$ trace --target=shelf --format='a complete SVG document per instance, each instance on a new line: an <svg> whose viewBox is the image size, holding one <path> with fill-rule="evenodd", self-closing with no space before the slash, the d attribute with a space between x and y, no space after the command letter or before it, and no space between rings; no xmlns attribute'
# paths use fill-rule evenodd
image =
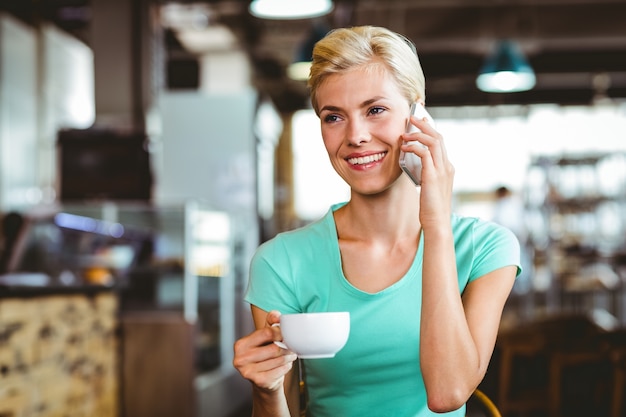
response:
<svg viewBox="0 0 626 417"><path fill-rule="evenodd" d="M547 304L537 307L550 311L562 311L571 307L569 301L578 300L581 295L591 303L590 308L603 308L626 323L626 310L617 303L607 301L603 294L610 295L622 291L622 282L626 277L620 277L617 268L625 262L621 255L626 249L626 153L593 153L581 155L539 156L534 158L529 167L524 193L529 230L528 249L534 256L535 270L547 271L549 282L546 287L546 273L542 274L541 292L548 294L543 301ZM593 268L600 268L606 278L590 276Z"/></svg>

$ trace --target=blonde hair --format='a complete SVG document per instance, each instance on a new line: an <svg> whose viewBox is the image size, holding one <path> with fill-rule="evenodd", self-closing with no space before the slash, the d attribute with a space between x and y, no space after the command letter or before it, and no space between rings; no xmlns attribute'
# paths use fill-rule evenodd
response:
<svg viewBox="0 0 626 417"><path fill-rule="evenodd" d="M413 43L404 36L382 27L368 26L360 26L349 28L341 28L330 31L324 38L317 42L313 50L313 58L308 81L313 108L318 112L318 106L316 94L319 87L329 75L336 73L342 73L358 67L382 67L391 74L409 103L416 101L425 101L425 81L423 72Z"/></svg>

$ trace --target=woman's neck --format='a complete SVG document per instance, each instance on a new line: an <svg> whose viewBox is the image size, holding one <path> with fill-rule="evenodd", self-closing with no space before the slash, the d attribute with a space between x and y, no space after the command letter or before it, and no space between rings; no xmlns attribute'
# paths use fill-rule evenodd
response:
<svg viewBox="0 0 626 417"><path fill-rule="evenodd" d="M376 195L352 194L349 202L335 212L335 220L339 237L345 237L356 238L360 240L373 240L388 239L393 241L415 236L420 232L419 211L419 192L412 188L398 186Z"/></svg>

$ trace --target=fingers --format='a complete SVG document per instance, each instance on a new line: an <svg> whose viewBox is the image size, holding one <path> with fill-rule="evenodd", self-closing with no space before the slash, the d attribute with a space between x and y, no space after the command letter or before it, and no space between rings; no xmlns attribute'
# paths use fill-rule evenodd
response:
<svg viewBox="0 0 626 417"><path fill-rule="evenodd" d="M284 377L292 368L293 362L297 359L296 355L272 343L257 349L243 353L240 352L235 354L234 365L243 377L259 387L268 390L277 390L282 388Z"/></svg>
<svg viewBox="0 0 626 417"><path fill-rule="evenodd" d="M242 376L261 388L272 390L279 389L282 385L284 376L291 368L297 357L293 352L282 348L273 343L276 340L281 340L280 329L276 327L272 327L268 324L276 321L281 314L269 314L267 319L268 327L257 330L237 341L234 346L234 355L233 364Z"/></svg>
<svg viewBox="0 0 626 417"><path fill-rule="evenodd" d="M412 116L412 122L419 128L421 132L417 132L406 134L402 137L405 142L402 146L402 150L406 152L411 152L422 158L422 164L431 162L436 167L445 167L448 162L447 154L442 135L425 119L418 119Z"/></svg>
<svg viewBox="0 0 626 417"><path fill-rule="evenodd" d="M289 361L279 366L275 366L265 371L259 371L251 368L246 368L240 371L242 376L259 388L270 391L274 391L283 390L283 386L286 374L293 368L293 361ZM251 371L248 373L248 369Z"/></svg>
<svg viewBox="0 0 626 417"><path fill-rule="evenodd" d="M422 132L428 134L437 134L435 127L429 122L427 118L418 118L414 116L411 116L411 123L416 127ZM421 133L416 131L409 133L404 134L406 135L410 135L414 133Z"/></svg>
<svg viewBox="0 0 626 417"><path fill-rule="evenodd" d="M238 340L234 346L235 360L235 366L242 365L249 363L258 363L272 360L286 356L295 355L291 351L282 348L274 343L274 333L272 328L265 328L253 332L249 335ZM268 365L261 365L259 369L267 369Z"/></svg>
<svg viewBox="0 0 626 417"><path fill-rule="evenodd" d="M421 158L422 166L421 207L420 211L423 224L427 217L436 219L440 216L445 216L451 200L451 193L454 175L454 168L449 160L443 137L425 118L421 120L413 117L412 121L421 131L403 135L402 140L407 141L413 141L413 144L402 144L402 150L416 154Z"/></svg>
<svg viewBox="0 0 626 417"><path fill-rule="evenodd" d="M272 332L272 341L282 341L283 339L281 331L279 326L280 322L280 317L281 313L276 310L272 310L267 314L266 319L266 328L270 328Z"/></svg>
<svg viewBox="0 0 626 417"><path fill-rule="evenodd" d="M280 312L276 310L272 310L267 314L266 319L266 324L267 326L271 326L280 322L280 318L281 314Z"/></svg>

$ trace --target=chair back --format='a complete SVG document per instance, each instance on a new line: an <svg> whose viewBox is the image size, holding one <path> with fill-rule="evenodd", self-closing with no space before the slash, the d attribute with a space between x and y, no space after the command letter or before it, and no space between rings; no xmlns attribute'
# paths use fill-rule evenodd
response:
<svg viewBox="0 0 626 417"><path fill-rule="evenodd" d="M477 388L469 399L466 405L466 417L502 417L501 414L496 406L493 402L485 393L478 389Z"/></svg>

